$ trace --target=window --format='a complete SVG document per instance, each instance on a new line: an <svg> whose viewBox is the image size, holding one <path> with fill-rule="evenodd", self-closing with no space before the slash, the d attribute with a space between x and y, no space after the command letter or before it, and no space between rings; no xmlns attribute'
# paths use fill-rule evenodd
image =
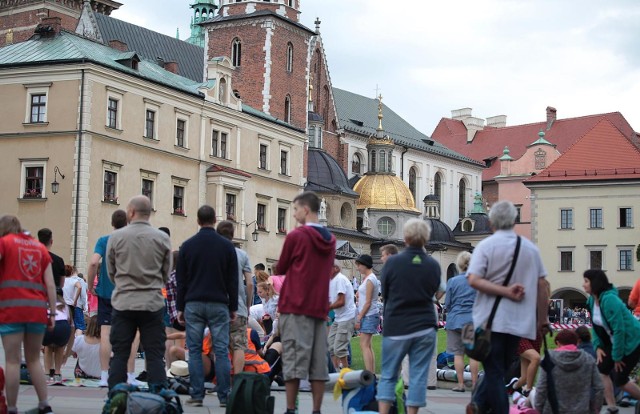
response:
<svg viewBox="0 0 640 414"><path fill-rule="evenodd" d="M155 128L155 118L156 112L152 110L148 109L146 110L145 119L145 132L144 137L147 138L152 139L156 139Z"/></svg>
<svg viewBox="0 0 640 414"><path fill-rule="evenodd" d="M517 213L515 220L515 223L521 223L521 213L522 205L515 205L515 206Z"/></svg>
<svg viewBox="0 0 640 414"><path fill-rule="evenodd" d="M573 229L573 210L571 209L561 209L561 219L560 228L563 229Z"/></svg>
<svg viewBox="0 0 640 414"><path fill-rule="evenodd" d="M392 218L388 217L383 217L378 221L377 225L379 233L383 236L389 236L395 232L395 222Z"/></svg>
<svg viewBox="0 0 640 414"><path fill-rule="evenodd" d="M211 155L215 157L219 156L218 155L219 139L219 131L214 130L212 131L211 148Z"/></svg>
<svg viewBox="0 0 640 414"><path fill-rule="evenodd" d="M226 218L227 220L236 221L236 195L227 193L226 196Z"/></svg>
<svg viewBox="0 0 640 414"><path fill-rule="evenodd" d="M376 151L374 150L371 151L370 162L370 167L369 171L371 172L375 172L376 170Z"/></svg>
<svg viewBox="0 0 640 414"><path fill-rule="evenodd" d="M280 174L287 175L289 175L289 169L288 165L289 161L288 156L288 151L282 150L280 152Z"/></svg>
<svg viewBox="0 0 640 414"><path fill-rule="evenodd" d="M361 159L359 154L358 153L354 153L352 159L352 173L355 174L360 174L361 172Z"/></svg>
<svg viewBox="0 0 640 414"><path fill-rule="evenodd" d="M322 148L322 129L320 125L309 125L309 147L312 148Z"/></svg>
<svg viewBox="0 0 640 414"><path fill-rule="evenodd" d="M573 252L571 251L564 251L560 252L560 271L573 271Z"/></svg>
<svg viewBox="0 0 640 414"><path fill-rule="evenodd" d="M260 169L264 169L266 170L268 166L267 160L268 146L265 144L260 144L259 151L259 167Z"/></svg>
<svg viewBox="0 0 640 414"><path fill-rule="evenodd" d="M619 270L633 270L632 261L632 250L630 249L622 249L620 250L619 251Z"/></svg>
<svg viewBox="0 0 640 414"><path fill-rule="evenodd" d="M117 203L118 199L117 194L117 172L106 170L104 173L103 194L104 192L104 202Z"/></svg>
<svg viewBox="0 0 640 414"><path fill-rule="evenodd" d="M232 54L231 52L232 60L232 64L237 67L241 65L241 58L242 48L240 39L236 38L235 37L232 43Z"/></svg>
<svg viewBox="0 0 640 414"><path fill-rule="evenodd" d="M176 145L179 147L186 148L185 139L186 125L186 121L182 119L178 119L176 125Z"/></svg>
<svg viewBox="0 0 640 414"><path fill-rule="evenodd" d="M286 64L286 71L288 72L292 72L293 68L293 47L292 43L288 43L287 47Z"/></svg>
<svg viewBox="0 0 640 414"><path fill-rule="evenodd" d="M30 123L41 123L46 122L46 111L47 95L43 93L39 94L35 94L31 95L31 110Z"/></svg>
<svg viewBox="0 0 640 414"><path fill-rule="evenodd" d="M260 202L257 206L257 214L256 218L257 228L261 230L266 230L266 205L264 204L260 204Z"/></svg>
<svg viewBox="0 0 640 414"><path fill-rule="evenodd" d="M288 95L285 99L284 110L284 121L288 123L292 122L291 121L291 99Z"/></svg>
<svg viewBox="0 0 640 414"><path fill-rule="evenodd" d="M220 136L220 157L225 159L229 158L227 156L227 140L228 134L221 131Z"/></svg>
<svg viewBox="0 0 640 414"><path fill-rule="evenodd" d="M602 269L603 267L603 251L601 250L591 250L589 253L589 257L590 261L589 263L590 269Z"/></svg>
<svg viewBox="0 0 640 414"><path fill-rule="evenodd" d="M118 129L118 118L119 100L110 97L108 100L107 123L108 128Z"/></svg>
<svg viewBox="0 0 640 414"><path fill-rule="evenodd" d="M149 179L142 179L142 187L141 191L142 195L143 195L149 198L151 202L152 207L153 206L154 194L154 181Z"/></svg>
<svg viewBox="0 0 640 414"><path fill-rule="evenodd" d="M433 192L434 196L436 196L438 200L438 211L442 211L442 181L441 176L438 172L434 177L434 185Z"/></svg>
<svg viewBox="0 0 640 414"><path fill-rule="evenodd" d="M412 166L409 170L409 189L414 199L415 201L417 197L416 190L416 182L417 178L416 169Z"/></svg>
<svg viewBox="0 0 640 414"><path fill-rule="evenodd" d="M594 209L590 209L590 228L596 228L600 229L603 228L603 220L602 209L598 208L592 208Z"/></svg>
<svg viewBox="0 0 640 414"><path fill-rule="evenodd" d="M294 0L288 0L288 6L290 7L294 7Z"/></svg>
<svg viewBox="0 0 640 414"><path fill-rule="evenodd" d="M44 173L44 166L26 166L25 169L25 182L23 198L42 198Z"/></svg>
<svg viewBox="0 0 640 414"><path fill-rule="evenodd" d="M459 210L458 214L460 219L464 218L466 215L466 185L465 181L461 179L459 183ZM518 218L516 219L516 223L520 222L519 221L519 209L517 206L518 210Z"/></svg>
<svg viewBox="0 0 640 414"><path fill-rule="evenodd" d="M227 141L228 133L216 130L212 130L211 149L211 155L215 157L227 158Z"/></svg>
<svg viewBox="0 0 640 414"><path fill-rule="evenodd" d="M178 215L185 215L184 192L185 188L182 186L174 185L173 196L173 205L172 203L173 214Z"/></svg>
<svg viewBox="0 0 640 414"><path fill-rule="evenodd" d="M278 208L277 218L278 228L278 232L281 233L286 233L287 231L286 221L287 213L287 209L285 208Z"/></svg>
<svg viewBox="0 0 640 414"><path fill-rule="evenodd" d="M381 172L385 172L386 170L386 154L385 152L381 150L379 153L380 160L379 167L379 171Z"/></svg>
<svg viewBox="0 0 640 414"><path fill-rule="evenodd" d="M632 215L632 209L630 208L624 207L626 208L620 208L619 211L619 227L622 228L632 228L633 226Z"/></svg>

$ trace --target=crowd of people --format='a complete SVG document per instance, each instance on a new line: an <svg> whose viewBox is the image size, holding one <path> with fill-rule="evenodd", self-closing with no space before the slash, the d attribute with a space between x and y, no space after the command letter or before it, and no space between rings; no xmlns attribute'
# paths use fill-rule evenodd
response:
<svg viewBox="0 0 640 414"><path fill-rule="evenodd" d="M617 412L614 389L621 389L640 400L640 388L628 377L640 358L640 323L626 308L602 270L589 270L584 273L584 290L590 296L585 309L571 311L571 322L593 321L593 329L562 330L555 338L557 348L541 363L541 348L548 330L549 318L566 318L569 312L550 312L549 285L537 246L513 231L517 211L511 202L494 203L489 214L494 233L476 246L473 253L461 252L456 263L460 273L445 283L438 264L425 250L431 231L428 221L409 219L403 227L404 250L392 244L380 247L382 271L376 276L372 256L363 253L354 262L360 278L351 280L342 273L342 262L335 259L335 237L319 223L320 198L313 192L302 192L293 201L293 216L299 226L289 233L270 275L261 262L252 267L247 253L234 243L234 222L217 222L214 208L205 204L197 211L198 232L173 250L169 228L155 228L150 224L151 205L147 196L132 197L125 210L116 210L111 217L113 232L98 239L87 270L87 279L50 251L54 240L50 229L39 230L37 240L22 228L16 216L0 217L0 330L6 357L5 368L8 412L16 414L21 348L39 400L39 414L53 413L47 397L47 381L62 381L60 368L72 354L76 358L74 377L94 380L110 389L123 382L138 384L133 361L140 350L144 352L145 372L141 375L153 393L169 386L169 379L188 377L186 405L201 407L207 394L205 384L214 380L219 406L228 405L234 373L248 371L266 375L286 388L286 414L295 414L297 395L303 381L312 391L313 414L320 414L328 373L350 367L352 336L358 335L364 368L376 374L376 357L382 358L376 396L380 413L387 414L396 401L398 380L409 386L405 402L408 414L416 414L427 402L427 391L436 387L436 359L439 299L445 296L447 352L453 354L457 381L454 392L467 392L464 373L465 349L469 348L468 327L491 329L490 352L482 362L485 375L478 377L479 361L470 360L472 398L465 412L507 414L510 394L542 413L596 413L605 401L611 414ZM371 339L382 330L382 355L375 355ZM504 381L515 357L519 368L512 381ZM44 346L44 368L39 358ZM579 375L582 381L569 381Z"/></svg>

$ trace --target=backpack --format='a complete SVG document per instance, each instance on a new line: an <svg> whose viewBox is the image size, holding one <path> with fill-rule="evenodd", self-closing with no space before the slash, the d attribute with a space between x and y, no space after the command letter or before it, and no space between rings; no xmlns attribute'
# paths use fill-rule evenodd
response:
<svg viewBox="0 0 640 414"><path fill-rule="evenodd" d="M437 367L438 369L449 368L454 368L454 354L449 353L445 352L442 352L437 355Z"/></svg>
<svg viewBox="0 0 640 414"><path fill-rule="evenodd" d="M162 389L158 394L140 391L137 387L124 383L115 385L109 392L108 397L102 410L102 414L179 414L183 413L181 402L176 392L168 389Z"/></svg>
<svg viewBox="0 0 640 414"><path fill-rule="evenodd" d="M271 383L266 375L248 372L242 372L234 375L233 382L233 387L231 391L226 409L226 414L273 414L275 401L274 397L270 395L271 387Z"/></svg>

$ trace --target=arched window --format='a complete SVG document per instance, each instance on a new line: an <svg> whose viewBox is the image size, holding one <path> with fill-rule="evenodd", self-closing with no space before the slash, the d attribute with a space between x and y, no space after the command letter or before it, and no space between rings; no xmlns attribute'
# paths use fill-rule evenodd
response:
<svg viewBox="0 0 640 414"><path fill-rule="evenodd" d="M352 159L352 173L355 174L360 174L361 170L361 159L359 154L358 153L354 153Z"/></svg>
<svg viewBox="0 0 640 414"><path fill-rule="evenodd" d="M384 151L380 151L379 156L380 156L379 171L381 172L385 172L386 170L386 152Z"/></svg>
<svg viewBox="0 0 640 414"><path fill-rule="evenodd" d="M466 186L465 182L462 178L459 183L459 219L463 219L466 215Z"/></svg>
<svg viewBox="0 0 640 414"><path fill-rule="evenodd" d="M371 172L375 172L376 168L376 151L374 150L371 151L370 160L370 165L371 163L369 170Z"/></svg>
<svg viewBox="0 0 640 414"><path fill-rule="evenodd" d="M284 112L284 121L288 123L292 122L291 121L291 100L290 96L285 97Z"/></svg>
<svg viewBox="0 0 640 414"><path fill-rule="evenodd" d="M434 178L434 184L433 193L437 198L438 196L438 208L441 213L442 209L443 202L442 197L442 181L440 173L436 173L436 174Z"/></svg>
<svg viewBox="0 0 640 414"><path fill-rule="evenodd" d="M195 17L195 21L198 22L200 18L200 12L197 8L196 10Z"/></svg>
<svg viewBox="0 0 640 414"><path fill-rule="evenodd" d="M293 47L292 43L288 43L287 47L286 66L286 71L288 72L292 72L293 68Z"/></svg>
<svg viewBox="0 0 640 414"><path fill-rule="evenodd" d="M234 38L233 42L232 43L232 54L231 52L232 60L232 64L235 66L240 66L241 64L241 57L242 51L241 42L239 38Z"/></svg>
<svg viewBox="0 0 640 414"><path fill-rule="evenodd" d="M412 195L415 201L417 199L416 188L416 169L412 166L409 170L409 188Z"/></svg>

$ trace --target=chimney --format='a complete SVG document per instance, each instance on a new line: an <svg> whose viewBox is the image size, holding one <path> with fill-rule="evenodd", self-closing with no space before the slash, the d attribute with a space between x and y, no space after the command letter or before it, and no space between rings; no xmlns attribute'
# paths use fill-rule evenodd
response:
<svg viewBox="0 0 640 414"><path fill-rule="evenodd" d="M546 109L547 125L546 130L549 130L552 126L555 121L557 116L556 112L557 112L556 108L548 106Z"/></svg>
<svg viewBox="0 0 640 414"><path fill-rule="evenodd" d="M174 61L168 61L164 62L164 69L172 73L177 74L178 74L178 63Z"/></svg>
<svg viewBox="0 0 640 414"><path fill-rule="evenodd" d="M109 46L114 49L124 52L128 51L128 48L127 44L119 40L115 39L111 40L109 40Z"/></svg>
<svg viewBox="0 0 640 414"><path fill-rule="evenodd" d="M451 111L452 115L452 119L457 120L463 120L472 116L472 108L460 108L462 109L453 110Z"/></svg>
<svg viewBox="0 0 640 414"><path fill-rule="evenodd" d="M36 27L35 32L43 37L52 37L59 33L61 28L61 17L46 17L41 19L41 23Z"/></svg>
<svg viewBox="0 0 640 414"><path fill-rule="evenodd" d="M502 128L506 127L506 120L507 116L505 115L496 115L498 116L488 117L486 120L487 126L490 127L498 128Z"/></svg>
<svg viewBox="0 0 640 414"><path fill-rule="evenodd" d="M475 136L476 132L484 129L484 119L469 116L463 119L462 121L465 126L467 130L467 143L472 142Z"/></svg>

